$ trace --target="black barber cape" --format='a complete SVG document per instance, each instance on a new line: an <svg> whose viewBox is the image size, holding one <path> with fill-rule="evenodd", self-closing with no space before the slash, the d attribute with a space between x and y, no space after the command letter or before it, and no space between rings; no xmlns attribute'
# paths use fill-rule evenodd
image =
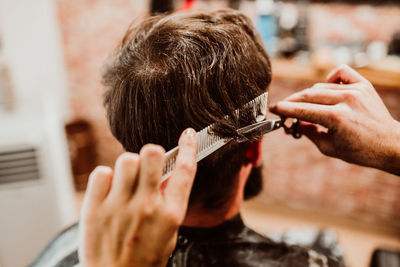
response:
<svg viewBox="0 0 400 267"><path fill-rule="evenodd" d="M216 227L208 228L180 227L177 244L168 262L168 267L199 266L241 266L296 267L338 267L344 266L336 260L328 256L318 253L313 250L297 246L290 246L283 243L277 243L257 233L244 225L240 215L237 216ZM33 267L70 267L79 266L77 250L78 246L78 224L75 224L58 235L44 250L39 256L30 266Z"/></svg>

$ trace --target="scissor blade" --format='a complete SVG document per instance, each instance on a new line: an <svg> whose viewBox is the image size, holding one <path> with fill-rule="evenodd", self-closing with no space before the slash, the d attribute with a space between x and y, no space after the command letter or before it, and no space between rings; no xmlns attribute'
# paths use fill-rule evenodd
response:
<svg viewBox="0 0 400 267"><path fill-rule="evenodd" d="M255 136L261 136L272 131L277 129L281 127L282 123L281 119L273 119L269 120L266 120L249 125L238 129L238 133L239 133L245 136L250 136L248 135Z"/></svg>

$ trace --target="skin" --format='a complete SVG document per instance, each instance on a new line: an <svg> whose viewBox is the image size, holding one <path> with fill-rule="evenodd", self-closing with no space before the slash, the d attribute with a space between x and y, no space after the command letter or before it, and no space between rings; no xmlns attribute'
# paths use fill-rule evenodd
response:
<svg viewBox="0 0 400 267"><path fill-rule="evenodd" d="M152 145L145 145L139 155L131 153L124 153L117 159L114 173L109 167L98 167L91 174L83 205L80 223L80 239L79 256L81 264L86 267L99 266L165 266L176 244L178 230L181 225L203 227L210 227L218 225L236 215L243 201L244 188L252 168L261 164L261 157L260 153L261 141L250 144L246 155L247 163L242 166L237 177L239 182L230 202L219 210L211 212L194 205L187 210L188 201L196 170L197 139L194 130L183 132L179 142L179 152L174 171L167 184L160 184L165 151L160 146Z"/></svg>
<svg viewBox="0 0 400 267"><path fill-rule="evenodd" d="M296 93L279 102L270 108L271 112L281 116L297 118L303 121L300 126L299 131L307 136L318 148L325 155L338 158L348 162L380 169L400 176L400 123L393 119L371 83L350 67L343 65L332 71L328 76L327 83L321 83Z"/></svg>
<svg viewBox="0 0 400 267"><path fill-rule="evenodd" d="M243 201L245 187L251 171L253 167L260 166L261 162L261 139L260 141L249 144L246 155L246 164L243 164L236 179L238 179L238 183L237 187L233 193L231 200L218 210L211 211L203 208L201 203L197 204L195 203L189 207L183 224L184 226L199 227L213 227L219 225L225 221L230 219L239 213L240 208Z"/></svg>
<svg viewBox="0 0 400 267"><path fill-rule="evenodd" d="M109 167L97 167L91 174L83 205L80 223L80 238L79 255L81 264L86 267L111 266L165 266L169 256L175 247L178 229L184 219L187 207L188 200L196 171L197 136L194 130L188 129L181 136L179 143L179 152L174 170L167 184L161 185L162 169L164 161L164 149L156 145L145 145L139 154L129 153L124 153L117 159L114 172Z"/></svg>
<svg viewBox="0 0 400 267"><path fill-rule="evenodd" d="M236 215L243 200L243 190L251 169L260 163L260 143L249 147L248 156L248 163L243 165L238 176L239 184L231 201L219 211L212 214L195 206L190 208L185 219L188 200L196 169L197 138L193 129L182 134L179 144L180 150L174 171L168 183L162 186L160 182L165 151L158 145L145 145L139 155L125 152L117 160L114 173L109 167L97 167L91 175L83 206L81 218L79 255L82 266L165 266L169 256L175 247L178 229L181 224L193 226L215 226ZM348 66L341 66L333 71L328 77L328 83L319 84L294 94L271 107L271 111L281 116L298 118L302 120L299 130L304 134L326 155L339 158L349 162L380 169L400 175L400 129L400 123L393 119L370 82Z"/></svg>

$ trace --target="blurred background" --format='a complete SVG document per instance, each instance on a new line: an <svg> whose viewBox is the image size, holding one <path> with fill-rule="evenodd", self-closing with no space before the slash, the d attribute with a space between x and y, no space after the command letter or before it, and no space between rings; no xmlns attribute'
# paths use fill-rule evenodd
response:
<svg viewBox="0 0 400 267"><path fill-rule="evenodd" d="M275 102L294 92L324 81L330 70L340 64L350 64L374 84L394 118L400 119L400 1L370 0L334 1L222 0L205 1L193 0L35 0L0 0L0 267L26 266L57 233L77 220L89 173L98 164L111 166L122 149L108 129L102 102L101 67L121 39L130 23L153 13L190 9L216 9L228 7L241 10L253 20L261 35L272 60L273 81L270 87L270 101ZM282 130L266 135L263 142L264 177L264 189L261 195L245 204L243 210L244 220L258 231L272 236L298 229L304 233L310 233L310 229L327 229L348 266L370 266L374 249L400 250L400 178L377 170L352 165L323 156L306 138L295 140L284 135Z"/></svg>

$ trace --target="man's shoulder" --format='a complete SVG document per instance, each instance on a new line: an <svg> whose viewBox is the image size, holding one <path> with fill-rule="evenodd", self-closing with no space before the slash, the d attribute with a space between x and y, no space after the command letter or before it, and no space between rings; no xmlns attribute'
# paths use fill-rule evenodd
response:
<svg viewBox="0 0 400 267"><path fill-rule="evenodd" d="M343 266L340 262L329 255L324 254L307 247L298 245L290 245L284 242L277 242L247 227L246 226L236 242L250 245L251 248L258 253L260 253L262 258L275 259L279 260L281 265L278 266L322 266L326 267L337 266Z"/></svg>
<svg viewBox="0 0 400 267"><path fill-rule="evenodd" d="M226 240L214 240L205 244L207 248L207 255L202 254L212 262L219 262L219 260L224 258L231 262L234 266L330 266L341 266L337 261L315 251L304 247L292 245L288 245L282 242L276 242L267 237L256 232L248 227L244 227L240 233L230 237ZM66 229L55 237L51 242L40 254L29 267L71 267L78 266L79 262L77 251L79 246L78 229L78 224L74 224ZM190 261L196 261L197 257L193 257ZM200 251L205 252L199 247Z"/></svg>
<svg viewBox="0 0 400 267"><path fill-rule="evenodd" d="M79 262L77 253L79 240L78 235L78 223L75 223L61 232L48 244L34 261L34 262L29 265L31 267L70 267L77 266Z"/></svg>
<svg viewBox="0 0 400 267"><path fill-rule="evenodd" d="M216 258L210 261L221 259L224 261L223 265L227 266L231 264L235 266L289 266L293 267L298 266L312 266L331 267L342 266L337 260L308 248L303 246L293 245L289 245L283 242L276 242L265 236L245 226L240 233L229 240L206 243L208 252L212 251L209 256L214 257L211 255L215 254ZM223 254L227 254L222 257Z"/></svg>

